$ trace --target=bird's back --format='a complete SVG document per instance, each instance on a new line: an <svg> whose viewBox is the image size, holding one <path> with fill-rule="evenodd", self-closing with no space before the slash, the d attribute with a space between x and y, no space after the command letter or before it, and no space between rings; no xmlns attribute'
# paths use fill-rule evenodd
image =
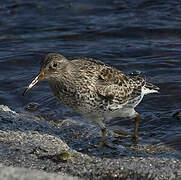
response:
<svg viewBox="0 0 181 180"><path fill-rule="evenodd" d="M73 60L72 63L76 65L77 76L79 76L87 79L87 84L89 84L95 92L99 98L100 98L105 101L106 100L112 101L116 102L120 104L124 104L130 101L130 100L140 96L142 92L143 87L151 89L150 90L150 93L155 92L159 89L155 86L151 84L146 82L144 78L139 74L137 73L133 73L129 75L127 75L117 69L106 64L98 60L87 58L82 58L84 59Z"/></svg>

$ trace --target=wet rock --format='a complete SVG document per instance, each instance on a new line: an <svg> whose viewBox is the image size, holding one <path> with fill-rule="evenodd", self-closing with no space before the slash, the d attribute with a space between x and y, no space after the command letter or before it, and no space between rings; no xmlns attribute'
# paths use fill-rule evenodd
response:
<svg viewBox="0 0 181 180"><path fill-rule="evenodd" d="M96 135L93 133L96 127L86 126L74 122L64 125L60 128L58 128L44 119L37 117L32 114L14 112L6 106L0 104L0 162L4 168L0 168L0 178L3 178L5 171L8 178L12 174L18 172L28 172L27 174L33 177L34 171L31 169L42 170L44 172L37 172L40 177L44 177L48 173L47 177L50 177L56 179L56 176L64 174L84 179L159 179L181 179L181 157L179 152L165 145L126 145L121 143L121 140L116 146L116 150L113 150L105 148L101 150L94 149L86 151L78 152L80 149L98 142L99 130ZM111 140L111 134L109 134L108 140ZM16 169L16 167L20 167L23 169Z"/></svg>

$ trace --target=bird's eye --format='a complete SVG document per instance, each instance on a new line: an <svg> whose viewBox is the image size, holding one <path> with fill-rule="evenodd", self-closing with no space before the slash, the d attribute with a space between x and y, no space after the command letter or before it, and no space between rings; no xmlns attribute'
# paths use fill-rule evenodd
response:
<svg viewBox="0 0 181 180"><path fill-rule="evenodd" d="M56 68L57 67L57 63L53 63L53 67Z"/></svg>
<svg viewBox="0 0 181 180"><path fill-rule="evenodd" d="M56 62L54 62L50 64L49 67L50 70L55 70L58 65Z"/></svg>

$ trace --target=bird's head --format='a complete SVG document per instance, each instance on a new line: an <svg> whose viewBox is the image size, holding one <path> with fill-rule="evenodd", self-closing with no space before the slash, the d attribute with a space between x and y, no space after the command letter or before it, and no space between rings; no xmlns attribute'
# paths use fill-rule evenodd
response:
<svg viewBox="0 0 181 180"><path fill-rule="evenodd" d="M64 70L67 65L68 61L65 57L57 53L50 53L46 55L44 60L41 62L41 66L39 74L35 77L35 78L29 85L25 90L23 94L24 95L34 86L39 82L44 79L48 79L55 78L61 75L61 74Z"/></svg>

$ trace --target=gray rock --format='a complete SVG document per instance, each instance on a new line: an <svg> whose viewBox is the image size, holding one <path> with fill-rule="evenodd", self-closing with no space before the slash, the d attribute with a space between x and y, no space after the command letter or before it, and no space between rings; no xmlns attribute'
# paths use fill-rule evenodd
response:
<svg viewBox="0 0 181 180"><path fill-rule="evenodd" d="M41 117L28 113L21 114L13 111L6 106L0 105L0 163L6 167L0 169L0 177L5 176L5 171L7 177L14 173L19 175L28 172L28 178L35 173L34 169L42 171L38 173L40 178L45 177L48 172L47 178L57 179L59 173L60 175L64 174L70 176L86 179L156 179L160 180L171 179L181 179L181 158L180 153L164 145L126 145L117 145L117 149L113 150L104 149L100 150L93 149L85 150L86 146L94 144L98 142L99 138L97 138L98 134L94 137L92 133L95 127L80 125L81 124L71 122L67 123L60 128L55 124ZM13 167L29 168L27 169L14 169Z"/></svg>
<svg viewBox="0 0 181 180"><path fill-rule="evenodd" d="M38 180L78 180L79 178L69 176L65 175L61 174L63 175L52 173L47 173L42 171L32 170L31 170L27 168L23 168L7 167L1 167L1 163L0 166L0 180L33 180L31 179Z"/></svg>

